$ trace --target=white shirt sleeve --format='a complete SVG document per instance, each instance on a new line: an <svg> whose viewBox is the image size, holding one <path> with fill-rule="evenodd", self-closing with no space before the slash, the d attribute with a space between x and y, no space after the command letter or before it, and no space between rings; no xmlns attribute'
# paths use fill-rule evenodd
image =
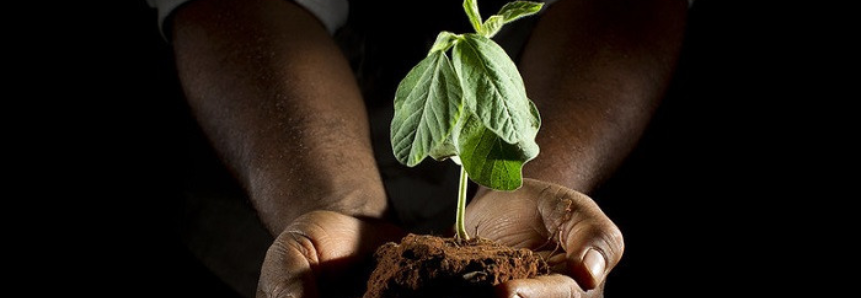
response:
<svg viewBox="0 0 861 298"><path fill-rule="evenodd" d="M544 1L546 5L550 5L559 0L544 0L543 3ZM689 4L688 7L689 7L693 4L695 0L687 0L688 4Z"/></svg>
<svg viewBox="0 0 861 298"><path fill-rule="evenodd" d="M549 6L558 1L559 0L543 0L544 4L545 2L545 7ZM688 4L689 9L693 4L695 0L687 0ZM537 0L533 0L531 1L535 1Z"/></svg>
<svg viewBox="0 0 861 298"><path fill-rule="evenodd" d="M348 17L349 5L347 0L292 0L309 11L324 25L331 35L346 23ZM183 4L194 0L147 0L148 4L158 10L158 23L160 28L164 28L163 23L173 12L176 8ZM543 0L549 6L558 0ZM693 4L694 0L688 0L689 6Z"/></svg>
<svg viewBox="0 0 861 298"><path fill-rule="evenodd" d="M333 34L347 22L349 7L347 0L292 0L308 10L320 20L331 34Z"/></svg>
<svg viewBox="0 0 861 298"><path fill-rule="evenodd" d="M291 0L295 3L303 7L313 14L326 28L331 35L346 23L348 15L349 8L347 0ZM158 21L159 27L163 29L164 22L174 11L177 7L194 0L147 0L148 4L158 10Z"/></svg>
<svg viewBox="0 0 861 298"><path fill-rule="evenodd" d="M152 7L157 9L158 13L158 22L159 28L162 33L162 36L167 36L164 31L164 22L167 18L176 8L191 0L147 0L147 3Z"/></svg>

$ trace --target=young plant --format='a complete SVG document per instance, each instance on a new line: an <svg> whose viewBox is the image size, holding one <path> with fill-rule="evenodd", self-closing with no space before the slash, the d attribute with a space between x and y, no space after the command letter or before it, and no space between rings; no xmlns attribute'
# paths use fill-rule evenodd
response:
<svg viewBox="0 0 861 298"><path fill-rule="evenodd" d="M544 3L521 1L511 2L502 7L498 13L482 21L476 0L465 0L462 5L476 33L456 34L445 31L440 33L425 59L415 66L399 84L394 101L395 114L391 126L391 141L394 154L399 162L413 168L428 156L440 161L450 158L461 166L456 225L458 239L469 240L464 224L464 216L468 178L479 184L493 189L511 191L522 186L522 166L537 156L540 150L534 140L540 126L540 116L535 106L527 96L523 81L515 64L498 44L490 39L506 24L539 11ZM451 49L452 59L446 54Z"/></svg>

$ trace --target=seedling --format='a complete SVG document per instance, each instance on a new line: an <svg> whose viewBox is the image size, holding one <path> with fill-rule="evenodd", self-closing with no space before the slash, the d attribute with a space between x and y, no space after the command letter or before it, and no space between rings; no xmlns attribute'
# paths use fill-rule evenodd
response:
<svg viewBox="0 0 861 298"><path fill-rule="evenodd" d="M391 127L391 141L394 154L398 161L410 167L416 166L428 156L440 162L449 158L460 166L460 177L456 219L457 239L469 240L464 224L468 178L479 184L493 189L509 191L518 189L522 184L522 166L540 153L535 137L540 127L540 117L536 107L527 96L523 81L515 64L498 44L491 39L506 24L538 12L544 3L517 1L508 3L496 14L482 21L476 0L465 0L462 5L476 33L456 34L446 31L440 32L427 56L413 68L399 84L394 101L395 112ZM447 54L451 50L451 58Z"/></svg>

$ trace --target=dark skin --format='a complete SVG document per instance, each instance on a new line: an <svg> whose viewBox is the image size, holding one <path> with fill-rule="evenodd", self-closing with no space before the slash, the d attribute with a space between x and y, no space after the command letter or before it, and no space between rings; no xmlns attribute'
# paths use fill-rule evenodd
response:
<svg viewBox="0 0 861 298"><path fill-rule="evenodd" d="M681 45L687 8L687 1L612 1L564 0L556 3L542 16L525 48L519 65L529 94L541 111L542 126L537 138L542 153L525 167L524 175L535 180L526 182L523 188L514 193L495 192L481 189L467 209L467 230L516 247L525 247L554 253L549 258L564 275L544 277L540 281L519 281L508 283L498 291L502 297L576 297L602 296L600 291L583 291L602 288L605 277L618 262L624 249L622 236L617 227L590 201L582 198L615 170L637 143L669 83ZM552 239L560 250L554 245L548 250L546 239ZM559 206L569 206L560 212Z"/></svg>
<svg viewBox="0 0 861 298"><path fill-rule="evenodd" d="M257 297L320 297L317 285L335 277L384 242L402 235L384 220L387 204L384 189L373 157L367 118L362 98L348 64L322 25L309 12L286 0L198 0L176 11L172 35L179 74L191 108L208 137L249 195L264 224L276 238L262 267ZM542 113L543 125L538 137L542 153L523 170L529 178L522 189L511 193L480 190L466 211L468 230L513 246L534 248L547 254L560 273L538 279L508 282L497 288L499 297L599 297L605 277L621 258L624 245L620 231L586 194L610 174L635 145L669 82L681 42L686 11L686 1L656 1L562 0L550 7L539 22L525 48L520 65L527 89Z"/></svg>

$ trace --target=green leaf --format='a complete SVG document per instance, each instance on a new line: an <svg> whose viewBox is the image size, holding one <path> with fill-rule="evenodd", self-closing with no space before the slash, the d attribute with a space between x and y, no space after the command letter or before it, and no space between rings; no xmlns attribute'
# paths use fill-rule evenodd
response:
<svg viewBox="0 0 861 298"><path fill-rule="evenodd" d="M398 161L410 167L417 165L432 151L443 144L450 135L462 112L463 104L461 84L445 51L437 51L432 53L411 70L398 86L394 103L395 111L391 126L391 139L393 152Z"/></svg>
<svg viewBox="0 0 861 298"><path fill-rule="evenodd" d="M530 100L529 99L530 108L530 112L532 115L532 126L535 130L535 134L537 134L537 132L540 128L541 124L541 118L538 110L534 103ZM534 135L533 138L534 140Z"/></svg>
<svg viewBox="0 0 861 298"><path fill-rule="evenodd" d="M482 26L482 35L488 38L492 38L496 34L498 33L504 24L503 17L499 15L494 15L487 19Z"/></svg>
<svg viewBox="0 0 861 298"><path fill-rule="evenodd" d="M520 18L538 13L541 9L545 3L525 1L514 1L508 3L503 6L497 14L502 17L505 24L512 22Z"/></svg>
<svg viewBox="0 0 861 298"><path fill-rule="evenodd" d="M527 96L522 79L515 65L501 47L493 41L485 37L475 34L465 34L463 40L454 46L453 55L454 66L460 77L464 92L464 101L469 110L475 113L486 127L508 143L514 144L528 138L528 133L537 128L533 128L533 123L539 122L531 110L530 101Z"/></svg>
<svg viewBox="0 0 861 298"><path fill-rule="evenodd" d="M463 5L464 10L468 17L470 22L477 33L482 33L482 19L478 7L476 0L464 0Z"/></svg>
<svg viewBox="0 0 861 298"><path fill-rule="evenodd" d="M539 152L539 148L534 139L537 129L530 131L531 137L514 144L507 143L489 129L472 113L464 112L465 116L455 131L460 160L469 177L477 183L498 190L514 190L522 186L522 168L524 164L537 156Z"/></svg>
<svg viewBox="0 0 861 298"><path fill-rule="evenodd" d="M457 156L458 153L451 136L445 139L442 143L432 148L429 154L432 158L438 161L442 161L453 156ZM451 134L454 135L454 133Z"/></svg>
<svg viewBox="0 0 861 298"><path fill-rule="evenodd" d="M453 46L460 40L460 36L447 31L441 31L438 35L431 49L428 54L429 56L435 52L440 51L445 52Z"/></svg>

